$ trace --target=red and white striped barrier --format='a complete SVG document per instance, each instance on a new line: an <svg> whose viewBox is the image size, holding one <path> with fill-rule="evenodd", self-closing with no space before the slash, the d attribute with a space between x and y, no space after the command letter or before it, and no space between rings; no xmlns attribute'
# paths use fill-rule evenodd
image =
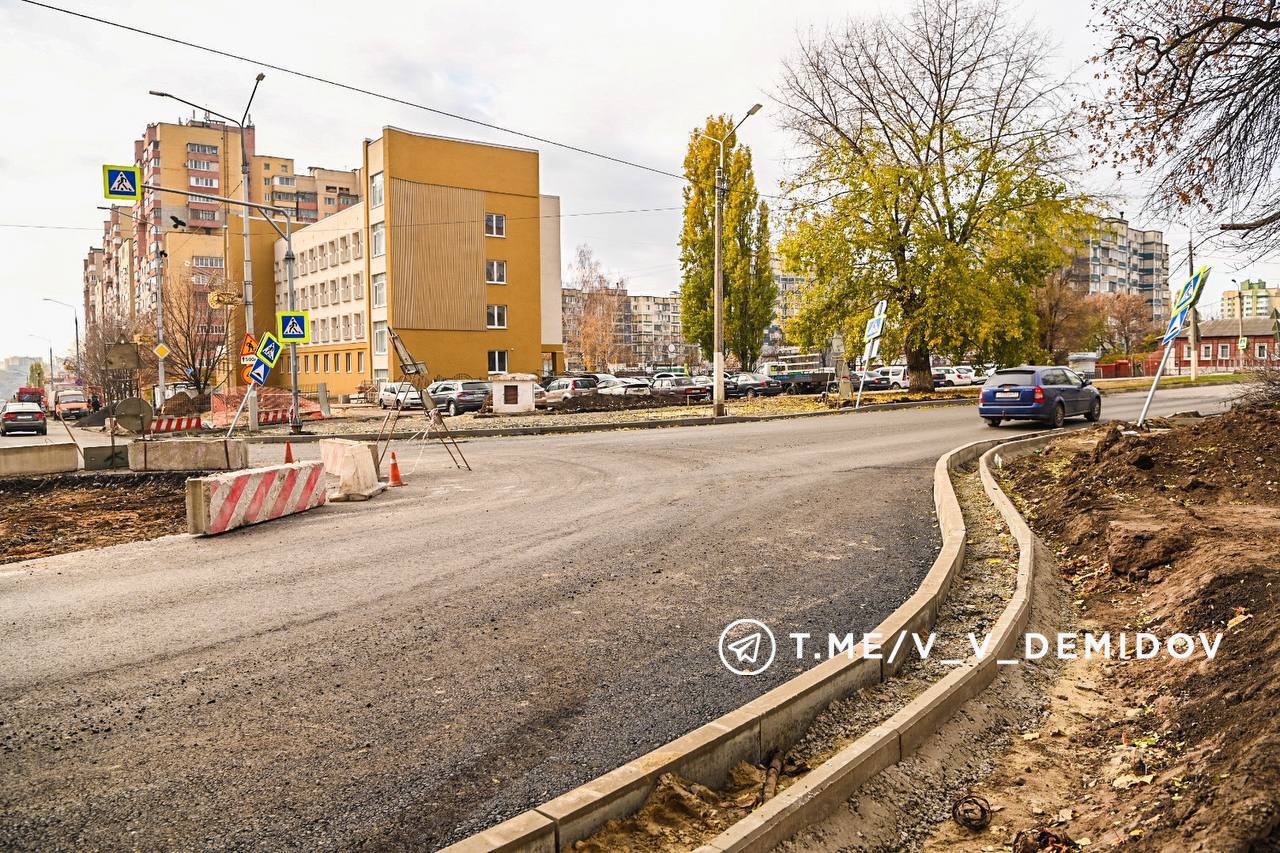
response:
<svg viewBox="0 0 1280 853"><path fill-rule="evenodd" d="M151 426L151 433L167 433L191 431L198 431L204 429L200 416L183 417L161 416L153 419Z"/></svg>
<svg viewBox="0 0 1280 853"><path fill-rule="evenodd" d="M260 425L280 423L286 423L290 421L290 410L282 410L259 411L258 421Z"/></svg>
<svg viewBox="0 0 1280 853"><path fill-rule="evenodd" d="M193 534L215 535L237 528L308 510L326 503L326 481L323 462L309 461L221 474L187 480L186 506L189 532Z"/></svg>

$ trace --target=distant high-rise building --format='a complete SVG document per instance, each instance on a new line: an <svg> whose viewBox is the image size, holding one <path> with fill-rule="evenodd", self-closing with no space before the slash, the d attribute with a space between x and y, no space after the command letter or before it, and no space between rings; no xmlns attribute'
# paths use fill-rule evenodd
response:
<svg viewBox="0 0 1280 853"><path fill-rule="evenodd" d="M1161 231L1132 228L1122 215L1103 219L1098 233L1088 240L1084 253L1073 261L1069 280L1081 290L1093 294L1133 293L1142 296L1150 307L1153 321L1159 321L1168 317L1172 301L1169 287L1168 248Z"/></svg>
<svg viewBox="0 0 1280 853"><path fill-rule="evenodd" d="M1220 316L1225 319L1234 319L1240 316L1243 308L1243 318L1270 317L1272 310L1280 307L1280 288L1268 287L1264 280L1246 280L1239 283L1238 289L1230 289L1223 292L1220 308Z"/></svg>

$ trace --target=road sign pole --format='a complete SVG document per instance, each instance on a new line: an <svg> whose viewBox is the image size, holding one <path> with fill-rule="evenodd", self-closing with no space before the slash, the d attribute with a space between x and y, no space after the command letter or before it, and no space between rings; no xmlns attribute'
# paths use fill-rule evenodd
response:
<svg viewBox="0 0 1280 853"><path fill-rule="evenodd" d="M225 438L230 439L240 416L243 412L246 404L251 396L256 398L256 392L257 386L251 382L246 390L246 394L237 410L236 414L231 423Z"/></svg>
<svg viewBox="0 0 1280 853"><path fill-rule="evenodd" d="M162 244L158 256L157 310L156 328L157 332L157 345L163 344L164 338L164 299L165 271L167 254ZM159 401L158 407L161 413L167 397L166 392L166 379L165 358L158 358L158 367ZM163 235L159 233L159 227L153 225L156 231L157 240L161 240Z"/></svg>
<svg viewBox="0 0 1280 853"><path fill-rule="evenodd" d="M301 434L302 430L300 414L300 403L299 396L297 346L295 342L290 342L289 352L290 362L290 373L292 404L292 411L290 432L295 435ZM295 264L296 260L292 247L291 228L291 219L286 216L286 253L285 257L288 307L290 311L296 310L294 287Z"/></svg>
<svg viewBox="0 0 1280 853"><path fill-rule="evenodd" d="M1154 378L1137 423L1138 428L1144 425L1152 401L1170 354L1176 345L1176 339L1166 346Z"/></svg>
<svg viewBox="0 0 1280 853"><path fill-rule="evenodd" d="M859 408L861 402L867 367L867 363L863 363L863 368L860 374L860 379L857 398L855 404L855 409Z"/></svg>

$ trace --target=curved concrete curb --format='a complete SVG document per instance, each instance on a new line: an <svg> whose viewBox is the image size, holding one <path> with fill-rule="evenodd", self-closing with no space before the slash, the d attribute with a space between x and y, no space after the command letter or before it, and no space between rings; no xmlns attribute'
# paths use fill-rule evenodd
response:
<svg viewBox="0 0 1280 853"><path fill-rule="evenodd" d="M740 423L749 423L854 414L912 408L926 408L976 404L977 397L957 397L959 398L898 403L870 404L856 410L849 408L825 411L786 413L770 415L740 415L715 418L709 416L602 423L537 426L516 426L495 428L459 429L450 431L457 438L503 437L562 434L691 426L707 426ZM379 438L378 433L362 433L336 434L270 435L241 436L243 440L253 443L297 443L332 438L339 438L360 441L373 441ZM403 440L419 435L421 430L394 432L389 437L394 440Z"/></svg>
<svg viewBox="0 0 1280 853"><path fill-rule="evenodd" d="M942 542L941 550L917 591L873 630L883 638L884 658L835 656L735 710L580 787L445 849L451 853L487 851L549 851L569 849L575 841L588 837L607 821L639 810L663 773L675 773L714 789L723 785L731 769L740 762L763 763L773 751L790 747L828 704L893 675L907 659L888 660L899 635L930 630L955 574L964 561L966 530L950 474L1008 439L996 438L967 444L940 457L934 468L934 498ZM817 818L817 807L835 807L860 783L915 749L960 703L980 690L995 676L994 656L987 667L970 664L950 674L921 697L721 836L705 850L767 849Z"/></svg>
<svg viewBox="0 0 1280 853"><path fill-rule="evenodd" d="M821 820L843 804L861 784L883 769L912 754L967 701L981 693L995 678L999 659L1010 657L1029 621L1035 565L1035 541L1032 531L996 481L990 467L1034 450L1061 434L1057 431L999 443L979 457L979 470L984 490L1008 524L1018 546L1019 556L1014 594L992 630L988 655L969 659L885 721L694 853L738 853L745 851L767 851L809 825Z"/></svg>

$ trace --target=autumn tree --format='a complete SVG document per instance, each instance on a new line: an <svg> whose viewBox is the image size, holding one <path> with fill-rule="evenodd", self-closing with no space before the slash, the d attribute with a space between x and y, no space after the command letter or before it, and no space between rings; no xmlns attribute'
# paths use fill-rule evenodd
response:
<svg viewBox="0 0 1280 853"><path fill-rule="evenodd" d="M714 354L714 304L713 300L715 173L720 160L720 145L705 136L724 139L725 191L722 230L725 345L745 369L750 369L759 358L768 324L772 321L777 290L772 273L768 206L757 195L750 148L738 144L732 116L710 116L704 126L691 132L684 163L684 220L680 239L681 287L681 318L686 339L699 345L705 354Z"/></svg>
<svg viewBox="0 0 1280 853"><path fill-rule="evenodd" d="M123 343L133 345L134 336L142 330L142 326L124 317L105 312L87 325L82 354L82 376L87 386L101 391L103 403L109 406L118 401L137 394L140 377L138 370L111 369L108 358L112 346ZM138 347L140 368L149 361L153 364L154 358L146 347Z"/></svg>
<svg viewBox="0 0 1280 853"><path fill-rule="evenodd" d="M571 286L580 291L580 310L570 326L565 342L566 353L578 356L587 369L594 372L608 372L611 364L627 362L630 355L622 330L628 305L628 296L624 280L610 281L590 247L583 245L578 247L570 276Z"/></svg>
<svg viewBox="0 0 1280 853"><path fill-rule="evenodd" d="M1070 269L1064 268L1052 271L1042 284L1035 289L1035 314L1040 356L1045 360L1058 364L1066 363L1068 352L1080 350L1093 345L1103 331L1104 319L1095 301L1090 299L1087 291L1071 281Z"/></svg>
<svg viewBox="0 0 1280 853"><path fill-rule="evenodd" d="M186 380L192 384L198 397L206 394L229 367L224 361L227 354L228 335L227 330L228 309L211 307L208 301L208 292L219 283L209 279L205 273L183 275L171 280L164 297L164 342L171 352L165 359L166 381Z"/></svg>
<svg viewBox="0 0 1280 853"><path fill-rule="evenodd" d="M790 266L812 276L788 331L810 347L840 331L853 352L861 347L864 324L878 299L889 302L883 352L905 354L914 391L932 389L931 356L936 352L971 352L1001 362L1016 361L1036 348L1034 288L1054 270L1067 266L1075 247L1062 243L1061 234L1076 231L1087 201L1069 189L1064 170L1070 128L1053 83L1041 69L1046 46L1042 36L1013 22L999 5L958 0L921 0L907 17L850 21L842 31L802 40L797 56L786 64L780 97L805 161L788 185L796 199L781 248Z"/></svg>
<svg viewBox="0 0 1280 853"><path fill-rule="evenodd" d="M1123 352L1126 356L1132 354L1137 346L1152 329L1154 322L1151 308L1146 299L1136 293L1116 293L1102 295L1099 301L1100 312L1104 318L1104 340L1110 349Z"/></svg>
<svg viewBox="0 0 1280 853"><path fill-rule="evenodd" d="M1094 27L1107 39L1108 46L1096 60L1104 86L1098 100L1086 104L1096 137L1095 153L1120 169L1149 174L1153 178L1152 210L1174 219L1190 206L1224 214L1223 229L1242 233L1259 252L1280 246L1280 102L1275 93L1280 74L1280 9L1272 0L1102 0Z"/></svg>

